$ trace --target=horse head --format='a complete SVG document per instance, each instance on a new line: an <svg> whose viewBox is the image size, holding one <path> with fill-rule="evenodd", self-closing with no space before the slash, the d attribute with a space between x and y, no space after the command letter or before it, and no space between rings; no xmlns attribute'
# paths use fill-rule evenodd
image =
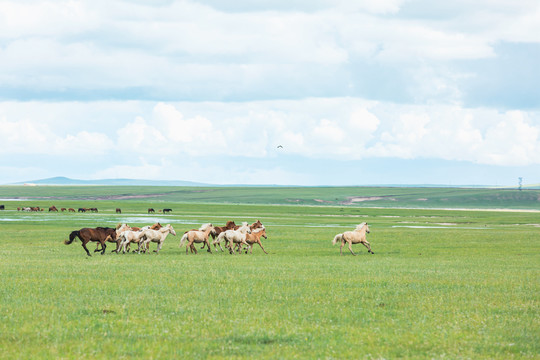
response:
<svg viewBox="0 0 540 360"><path fill-rule="evenodd" d="M254 233L259 233L261 237L265 238L266 240L267 238L266 230L264 226L261 226L263 227L255 230L254 229Z"/></svg>
<svg viewBox="0 0 540 360"><path fill-rule="evenodd" d="M171 224L169 224L162 228L162 229L164 228L168 230L172 235L176 236L176 233L174 229Z"/></svg>

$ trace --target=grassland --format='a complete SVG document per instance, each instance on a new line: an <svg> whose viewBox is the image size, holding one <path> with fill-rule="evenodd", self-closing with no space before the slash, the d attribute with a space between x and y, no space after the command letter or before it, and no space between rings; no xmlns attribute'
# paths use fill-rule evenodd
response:
<svg viewBox="0 0 540 360"><path fill-rule="evenodd" d="M439 202L419 199L450 199L449 189L318 188L220 189L197 193L197 188L61 187L0 187L0 198L26 198L2 203L8 208L0 213L0 350L4 359L207 358L311 358L510 359L540 358L540 323L539 300L540 280L540 212L461 210L443 210ZM82 227L113 226L121 221L140 226L157 221L173 224L178 234L206 222L224 224L229 218L238 222L260 220L267 226L269 237L264 243L269 255L256 248L251 256L204 252L186 256L185 249L178 249L179 237L168 237L160 255L108 254L87 257L78 241L71 245L61 243L71 231ZM517 208L538 209L538 202L520 198L527 191L519 192L505 204L493 200L508 192L463 189L454 193L455 208ZM376 255L368 255L364 248L354 246L359 256L339 256L339 248L331 245L333 235L366 220L372 231L368 238ZM100 213L21 213L14 208L25 205L68 207L99 207ZM368 207L365 202L343 204L350 197L378 197L395 196L402 208ZM172 207L174 213L147 215L146 208ZM312 202L320 206L301 206L286 199L301 199L303 205L316 198L330 203ZM419 201L438 209L412 209ZM461 204L457 199L471 199L475 193L476 200ZM114 208L121 207L123 214L115 214Z"/></svg>

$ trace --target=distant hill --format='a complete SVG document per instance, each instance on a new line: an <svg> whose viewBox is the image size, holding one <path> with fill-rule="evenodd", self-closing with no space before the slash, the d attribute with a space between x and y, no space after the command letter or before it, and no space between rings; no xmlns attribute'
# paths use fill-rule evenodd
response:
<svg viewBox="0 0 540 360"><path fill-rule="evenodd" d="M153 180L131 179L107 179L87 180L73 179L65 177L51 177L53 178L42 179L15 183L12 185L25 185L23 184L32 185L107 185L130 186L212 186L209 184L177 180Z"/></svg>

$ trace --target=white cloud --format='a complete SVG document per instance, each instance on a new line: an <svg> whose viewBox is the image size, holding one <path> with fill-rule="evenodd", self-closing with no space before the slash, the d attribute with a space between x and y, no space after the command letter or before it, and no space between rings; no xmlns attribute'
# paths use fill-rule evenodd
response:
<svg viewBox="0 0 540 360"><path fill-rule="evenodd" d="M344 96L347 82L354 80L347 74L349 66L366 61L396 67L403 74L416 80L409 91L412 95L419 89L424 100L435 90L435 95L443 98L451 92L451 100L459 100L460 94L453 79L460 74L445 63L452 60L492 58L496 55L492 46L501 41L540 41L540 8L536 2L483 2L481 6L466 2L445 6L422 2L410 3L399 0L371 1L320 1L314 4L299 0L290 5L283 3L271 11L245 3L250 12L225 12L213 2L177 1L156 4L119 1L3 1L0 5L0 50L1 83L20 90L69 97L74 88L84 94L113 94L118 97L136 98L147 96L173 98L217 99L234 97L289 96L313 96L318 88L334 96ZM411 7L420 13L425 8L440 17L406 16ZM460 21L445 17L446 12L459 16ZM426 89L422 88L430 77L436 80Z"/></svg>
<svg viewBox="0 0 540 360"><path fill-rule="evenodd" d="M155 156L171 159L179 157L199 158L206 157L270 158L282 155L347 160L386 157L411 159L416 158L436 158L505 166L536 164L540 163L540 114L536 112L512 111L502 113L487 109L465 109L458 106L414 106L385 103L369 103L358 99L343 98L339 99L309 99L294 101L268 101L245 103L176 103L132 104L139 114L133 118L131 109L126 108L123 103L107 104L107 117L120 120L99 126L93 126L93 103L60 103L47 105L47 116L41 117L39 111L28 111L28 103L10 103L8 107L0 103L0 138L4 145L0 151L9 155L28 154L73 156L77 154L105 154L112 152L125 158ZM56 117L63 116L66 107L81 122L66 131L66 123L56 121ZM18 107L22 115L16 116ZM285 149L276 149L281 144Z"/></svg>

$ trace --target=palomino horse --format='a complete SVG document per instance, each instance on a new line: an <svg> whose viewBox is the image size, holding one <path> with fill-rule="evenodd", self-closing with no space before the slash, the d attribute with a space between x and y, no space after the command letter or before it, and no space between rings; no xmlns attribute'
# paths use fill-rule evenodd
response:
<svg viewBox="0 0 540 360"><path fill-rule="evenodd" d="M140 253L142 247L143 252L147 252L146 251L150 242L154 242L158 243L157 249L153 251L158 253L162 247L165 239L169 233L175 237L176 233L173 227L169 223L158 230L149 229L143 230L140 236L139 247L138 249Z"/></svg>
<svg viewBox="0 0 540 360"><path fill-rule="evenodd" d="M348 246L351 253L356 256L352 249L352 244L356 244L360 243L364 245L368 249L368 253L375 254L371 249L370 244L366 238L366 233L370 233L369 225L365 222L358 225L354 231L348 231L341 234L337 234L332 241L333 245L341 241L340 254L343 255L342 250L345 243L348 243Z"/></svg>
<svg viewBox="0 0 540 360"><path fill-rule="evenodd" d="M234 221L228 220L230 221L227 221L226 225L221 227L219 226L214 226L213 230L210 234L212 237L214 241L218 235L221 233L227 230L232 230L237 229L240 227L236 225ZM207 243L203 243L203 245L200 249L204 249ZM214 244L214 247L216 251L217 249L217 245Z"/></svg>
<svg viewBox="0 0 540 360"><path fill-rule="evenodd" d="M254 230L250 233L246 234L246 237L245 242L249 245L249 249L246 249L246 254L249 250L250 255L252 252L253 244L258 243L261 248L265 254L268 254L265 250L261 243L260 238L263 237L267 239L266 229L263 227ZM240 243L239 246L241 245Z"/></svg>
<svg viewBox="0 0 540 360"><path fill-rule="evenodd" d="M121 226L128 226L122 230L117 230L117 248L115 251L118 253L122 247L123 253L127 252L126 251L126 246L129 253L131 243L139 243L141 239L142 231L149 229L154 230L158 230L162 228L162 226L159 222L151 225L146 226L142 228L134 227L130 227L125 224ZM148 250L148 244L146 244L146 250Z"/></svg>
<svg viewBox="0 0 540 360"><path fill-rule="evenodd" d="M184 246L182 245L187 242L186 247L186 256L188 253L189 248L197 254L197 250L193 245L193 243L203 243L209 247L207 251L211 253L211 250L209 241L209 237L210 233L214 231L214 226L210 223L204 225L198 230L191 230L186 232L182 237L179 246L180 247Z"/></svg>
<svg viewBox="0 0 540 360"><path fill-rule="evenodd" d="M91 241L100 243L102 247L101 255L105 253L106 246L105 242L107 237L110 236L115 239L116 235L116 229L110 228L96 227L98 228L83 228L77 231L71 232L69 236L69 241L65 239L64 243L67 245L71 244L77 237L82 241L82 246L86 252L88 256L92 256L86 246L87 243Z"/></svg>
<svg viewBox="0 0 540 360"><path fill-rule="evenodd" d="M229 250L232 255L234 252L234 244L243 244L249 246L246 242L246 234L250 234L252 232L247 222L243 222L243 225L236 230L227 230L221 233L213 242L214 245L219 244L221 250L223 251L223 248L221 246L221 241L225 240L228 244Z"/></svg>
<svg viewBox="0 0 540 360"><path fill-rule="evenodd" d="M151 229L158 230L163 226L158 222L150 226L146 226L142 228L136 227L132 227L127 224L118 224L116 227L116 232L114 237L110 235L106 237L106 242L116 243L116 246L115 250L110 251L113 252L119 253L123 238L122 234L127 231L132 231L139 232L145 229ZM101 251L99 247L100 244L98 243L94 252ZM129 242L127 245L128 251L129 251L130 246Z"/></svg>

